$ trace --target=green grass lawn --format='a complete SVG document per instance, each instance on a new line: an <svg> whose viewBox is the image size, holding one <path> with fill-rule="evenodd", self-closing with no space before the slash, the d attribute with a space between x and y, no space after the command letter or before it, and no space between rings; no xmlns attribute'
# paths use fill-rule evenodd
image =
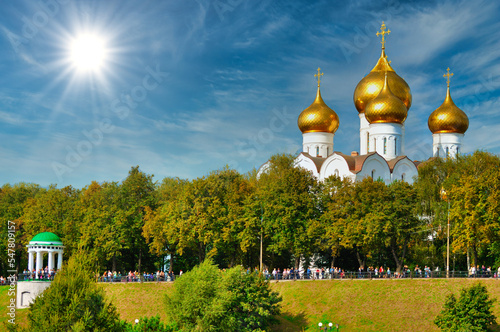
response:
<svg viewBox="0 0 500 332"><path fill-rule="evenodd" d="M440 311L448 294L453 293L457 295L462 287L472 285L477 280L463 279L427 279L419 280L399 279L385 280L340 280L292 281L272 282L272 288L280 293L283 298L282 314L279 318L280 324L273 329L277 331L318 331L317 322L340 324L340 331L439 331L432 321ZM162 319L167 319L163 301L164 295L171 289L172 284L151 284L105 284L104 288L109 297L117 307L122 318L131 321L144 316L151 316L159 314ZM480 281L487 286L490 296L500 301L500 280L485 279ZM494 308L495 315L500 318L500 305L497 301Z"/></svg>
<svg viewBox="0 0 500 332"><path fill-rule="evenodd" d="M7 321L11 319L11 317L7 316L8 311L6 306L9 305L10 298L11 298L8 294L9 286L0 286L0 331L5 330L4 325ZM15 322L21 326L26 326L27 322L27 315L28 311L25 309L21 310L16 310Z"/></svg>
<svg viewBox="0 0 500 332"><path fill-rule="evenodd" d="M467 279L429 279L419 280L399 279L385 280L342 280L290 281L272 282L272 288L283 296L282 313L279 318L280 324L274 327L274 331L318 331L317 322L340 324L340 331L439 331L432 322L443 306L446 296L451 293L458 295L460 289L478 281ZM116 306L121 317L129 322L141 317L160 315L163 321L167 318L163 298L172 289L173 283L118 283L116 284L102 284L109 300ZM484 279L480 281L487 286L490 296L499 300L494 304L494 314L500 319L500 280ZM0 322L6 321L7 287L0 287ZM17 322L26 321L28 310L18 310ZM495 330L500 332L498 325Z"/></svg>
<svg viewBox="0 0 500 332"><path fill-rule="evenodd" d="M467 279L429 279L419 280L399 279L385 280L335 280L296 282L282 282L273 284L273 288L281 293L283 297L283 312L280 318L281 323L274 331L299 331L303 328L308 331L318 331L318 322L339 324L342 331L436 331L440 330L433 323L434 318L440 311L448 294L453 293L457 295L462 287L471 285L476 281ZM500 280L480 280L487 286L490 296L500 300ZM497 301L494 308L495 315L500 318L500 306Z"/></svg>

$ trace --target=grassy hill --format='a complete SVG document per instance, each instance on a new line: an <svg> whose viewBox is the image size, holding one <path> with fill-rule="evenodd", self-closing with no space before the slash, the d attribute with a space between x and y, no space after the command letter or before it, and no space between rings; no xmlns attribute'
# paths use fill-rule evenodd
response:
<svg viewBox="0 0 500 332"><path fill-rule="evenodd" d="M458 294L462 287L471 285L478 280L462 279L429 279L419 280L399 279L387 280L344 280L286 281L272 283L272 287L283 296L283 313L279 318L280 324L273 329L277 331L318 331L317 322L331 322L340 324L340 331L439 331L432 322L441 309L447 295L451 293ZM172 289L173 283L157 283L131 284L103 284L107 296L116 306L122 318L131 321L144 316L153 316L159 314L162 320L166 320L166 311L163 301L164 295ZM500 301L500 280L485 279L480 281L487 286L490 296ZM1 287L0 292L0 322L6 321L6 306L7 302L6 287ZM500 302L494 304L494 314L500 319ZM26 309L18 312L18 321L26 319ZM500 331L498 325L495 331Z"/></svg>

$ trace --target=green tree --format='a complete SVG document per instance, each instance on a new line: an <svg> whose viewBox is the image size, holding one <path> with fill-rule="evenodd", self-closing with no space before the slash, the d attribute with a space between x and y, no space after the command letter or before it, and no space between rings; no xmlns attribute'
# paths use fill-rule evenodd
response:
<svg viewBox="0 0 500 332"><path fill-rule="evenodd" d="M75 214L75 210L78 206L79 191L70 186L59 189L51 185L48 189L42 189L38 191L35 197L27 199L24 205L23 214L21 218L23 227L23 235L20 239L23 245L27 245L33 236L41 232L51 232L60 235L65 247L65 255L70 256L77 245L80 234L80 224Z"/></svg>
<svg viewBox="0 0 500 332"><path fill-rule="evenodd" d="M388 186L381 182L367 178L360 182L352 183L347 179L342 180L337 177L331 177L325 180L321 197L323 213L319 219L312 224L312 237L317 239L319 246L330 250L334 256L339 252L341 248L354 249L360 266L366 266L366 260L372 260L380 254L389 251L396 265L396 270L400 271L406 256L409 245L414 236L415 231L419 228L420 222L415 213L416 193L412 186L404 182L395 181Z"/></svg>
<svg viewBox="0 0 500 332"><path fill-rule="evenodd" d="M225 167L224 169L211 173L207 178L207 187L210 197L209 201L216 203L210 205L214 207L209 214L217 216L217 220L212 218L212 223L217 225L212 239L214 251L213 254L225 266L234 267L238 262L241 263L242 254L246 252L246 246L241 244L241 235L245 228L245 208L246 200L251 194L253 189L248 180L235 170Z"/></svg>
<svg viewBox="0 0 500 332"><path fill-rule="evenodd" d="M128 250L128 253L133 261L133 265L129 263L129 268L136 268L140 273L143 262L143 256L148 253L148 246L142 234L144 223L144 216L148 207L155 211L157 204L156 188L153 179L153 175L149 175L139 170L139 165L131 168L126 179L122 181L118 191L118 207L121 212L117 221L120 225L121 237L124 241L123 248Z"/></svg>
<svg viewBox="0 0 500 332"><path fill-rule="evenodd" d="M430 160L419 166L419 175L415 185L418 195L417 213L423 216L422 220L428 220L429 235L432 234L438 244L441 243L441 251L445 250L448 203L451 223L451 247L454 253L459 254L472 253L473 264L478 266L480 257L485 260L487 256L496 257L500 251L500 157L480 150L470 155L459 155L455 158L440 159L436 158ZM442 189L446 190L448 202L440 194Z"/></svg>
<svg viewBox="0 0 500 332"><path fill-rule="evenodd" d="M457 167L456 160L452 159L432 158L418 166L418 170L419 174L414 183L414 187L417 194L416 212L421 218L421 230L419 234L419 238L415 243L413 247L412 254L419 264L424 264L433 266L440 263L444 265L446 257L447 219L447 214L448 210L447 203L442 197L441 192L446 182L451 183L456 182L457 178L455 168ZM428 240L432 237L432 241Z"/></svg>
<svg viewBox="0 0 500 332"><path fill-rule="evenodd" d="M332 258L331 263L331 267L335 267L335 259L340 253L341 249L351 247L350 240L346 238L346 227L351 221L350 215L354 212L352 205L355 203L353 199L354 191L354 186L350 179L346 178L342 179L337 176L331 176L323 181L320 199L321 203L320 208L322 212L320 217L311 222L308 229L309 236L315 240L315 246L321 250L331 253Z"/></svg>
<svg viewBox="0 0 500 332"><path fill-rule="evenodd" d="M143 235L148 243L150 252L160 257L170 256L169 272L172 272L174 267L174 256L177 250L179 239L178 227L176 227L177 209L178 209L177 202L181 199L184 188L189 182L178 178L164 178L159 188L159 200L157 209L154 210L146 206L146 213L144 218Z"/></svg>
<svg viewBox="0 0 500 332"><path fill-rule="evenodd" d="M7 266L8 258L8 252L7 248L8 242L8 221L15 222L15 234L16 242L15 251L17 270L22 271L26 261L26 249L25 244L22 240L25 236L24 223L22 218L24 206L27 200L35 197L41 189L38 185L34 184L19 183L13 186L8 184L4 185L0 188L0 269L1 275L6 275L6 271L13 269Z"/></svg>
<svg viewBox="0 0 500 332"><path fill-rule="evenodd" d="M382 225L387 218L385 209L389 201L387 186L382 182L367 178L360 182L351 183L347 180L341 181L337 178L328 180L324 189L331 194L327 202L324 213L321 218L326 230L324 234L331 246L338 246L355 250L359 266L366 266L366 261L375 257L385 248Z"/></svg>
<svg viewBox="0 0 500 332"><path fill-rule="evenodd" d="M44 291L43 295L36 298L34 302L30 307L28 314L29 327L25 331L45 331L49 332L56 331L124 331L124 325L119 319L116 309L112 304L106 302L104 292L92 278L93 264L85 252L78 252L71 257L68 262L56 276L50 287Z"/></svg>
<svg viewBox="0 0 500 332"><path fill-rule="evenodd" d="M421 221L417 217L415 212L417 201L417 196L414 187L405 182L395 181L388 186L388 192L387 201L384 210L384 217L378 226L381 230L385 245L390 251L396 264L396 269L399 273L402 268L410 243L416 238L415 233L419 231L421 227Z"/></svg>
<svg viewBox="0 0 500 332"><path fill-rule="evenodd" d="M486 287L479 283L467 288L461 289L458 301L453 294L448 296L441 312L435 319L435 324L444 331L457 332L457 331L468 332L474 332L487 331L492 325L496 323L496 318L492 312L492 307L495 300L490 299Z"/></svg>
<svg viewBox="0 0 500 332"><path fill-rule="evenodd" d="M294 267L298 270L301 256L311 255L313 247L313 241L308 235L307 231L312 220L319 216L319 205L318 196L320 188L317 180L310 172L296 165L294 156L288 155L274 155L270 159L266 169L260 176L258 181L256 195L261 204L263 212L263 221L264 233L269 242L267 248L277 254L288 252L294 257L295 262Z"/></svg>
<svg viewBox="0 0 500 332"><path fill-rule="evenodd" d="M451 205L450 216L454 225L452 233L453 237L453 250L463 252L470 248L474 264L479 265L479 255L488 251L500 241L500 157L488 153L478 151L459 160L461 173L459 179L454 183L448 183L449 198Z"/></svg>
<svg viewBox="0 0 500 332"><path fill-rule="evenodd" d="M112 270L116 271L116 259L120 254L124 241L120 227L120 218L122 211L119 210L116 203L118 188L117 183L102 183L92 182L88 187L84 188L78 204L79 209L80 231L79 246L86 248L92 258L106 267L105 262L112 261Z"/></svg>
<svg viewBox="0 0 500 332"><path fill-rule="evenodd" d="M167 201L155 213L148 213L143 231L145 236L152 239L156 253L166 242L175 247L178 253L182 255L187 250L193 250L198 253L199 262L202 262L205 258L222 257L226 265L234 266L241 254L239 235L244 230L244 217L245 201L251 190L247 180L240 174L234 170L225 168L211 173L207 176L183 184L181 189L176 194L176 199Z"/></svg>
<svg viewBox="0 0 500 332"><path fill-rule="evenodd" d="M263 277L256 273L246 273L240 266L222 272L209 260L205 260L203 263L176 280L173 292L166 296L167 312L172 321L176 322L182 330L191 331L265 331L274 320L274 315L279 314L279 303L281 299L277 293L271 291L269 284Z"/></svg>

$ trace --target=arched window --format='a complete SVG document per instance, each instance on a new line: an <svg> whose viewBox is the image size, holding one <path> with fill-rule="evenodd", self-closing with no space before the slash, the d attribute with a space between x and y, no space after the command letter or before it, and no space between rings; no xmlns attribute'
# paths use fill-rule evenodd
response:
<svg viewBox="0 0 500 332"><path fill-rule="evenodd" d="M334 172L335 176L339 176L339 170L337 169L336 168Z"/></svg>
<svg viewBox="0 0 500 332"><path fill-rule="evenodd" d="M405 181L405 174L404 172L401 176L401 180L404 181Z"/></svg>
<svg viewBox="0 0 500 332"><path fill-rule="evenodd" d="M387 139L385 136L383 141L384 145L383 152L385 154L387 154Z"/></svg>
<svg viewBox="0 0 500 332"><path fill-rule="evenodd" d="M447 146L445 149L446 157L449 157L449 149Z"/></svg>
<svg viewBox="0 0 500 332"><path fill-rule="evenodd" d="M327 152L326 156L328 157L329 153L329 147L327 147Z"/></svg>
<svg viewBox="0 0 500 332"><path fill-rule="evenodd" d="M376 172L375 170L372 170L371 175L372 179L375 180L375 176Z"/></svg>
<svg viewBox="0 0 500 332"><path fill-rule="evenodd" d="M397 138L395 138L394 141L394 149L396 156L398 152L397 147Z"/></svg>
<svg viewBox="0 0 500 332"><path fill-rule="evenodd" d="M366 134L367 140L367 153L370 152L370 136L368 132L367 131L367 136Z"/></svg>
<svg viewBox="0 0 500 332"><path fill-rule="evenodd" d="M319 157L319 146L317 146L316 149L316 156Z"/></svg>

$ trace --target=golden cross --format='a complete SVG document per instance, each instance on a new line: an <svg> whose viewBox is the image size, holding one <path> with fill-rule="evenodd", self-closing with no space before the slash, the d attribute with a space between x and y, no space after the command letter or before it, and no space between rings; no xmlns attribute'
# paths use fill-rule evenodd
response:
<svg viewBox="0 0 500 332"><path fill-rule="evenodd" d="M447 87L449 88L450 81L450 77L454 75L452 72L450 75L450 69L448 66L447 71L447 73L442 76L446 78L447 78Z"/></svg>
<svg viewBox="0 0 500 332"><path fill-rule="evenodd" d="M391 31L389 30L386 31L386 26L384 22L382 22L381 29L382 30L375 35L380 36L382 36L381 42L382 46L382 49L385 49L385 35L388 34L386 35L390 34Z"/></svg>
<svg viewBox="0 0 500 332"><path fill-rule="evenodd" d="M313 76L317 77L318 81L318 87L320 87L320 80L322 75L324 75L324 73L320 73L320 68L318 67L317 71L319 72Z"/></svg>

